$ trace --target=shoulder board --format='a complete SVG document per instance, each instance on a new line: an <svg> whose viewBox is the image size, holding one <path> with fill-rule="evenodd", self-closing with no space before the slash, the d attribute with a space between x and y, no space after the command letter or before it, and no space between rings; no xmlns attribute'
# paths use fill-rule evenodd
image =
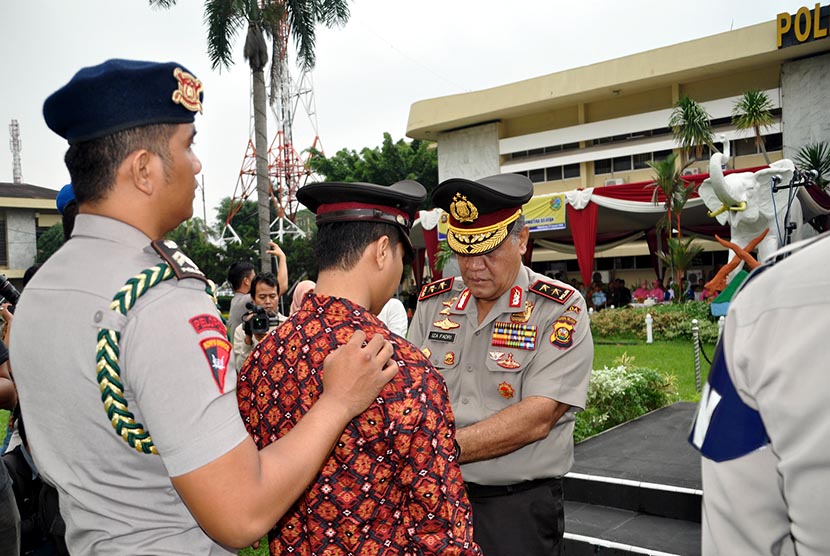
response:
<svg viewBox="0 0 830 556"><path fill-rule="evenodd" d="M179 249L175 242L168 240L158 240L151 243L152 247L159 255L170 267L179 280L187 278L194 278L209 284L208 279L193 261Z"/></svg>
<svg viewBox="0 0 830 556"><path fill-rule="evenodd" d="M539 280L538 280L529 287L529 291L541 296L552 300L560 304L565 304L572 296L575 290L570 288Z"/></svg>
<svg viewBox="0 0 830 556"><path fill-rule="evenodd" d="M419 301L432 297L451 290L454 281L454 277L438 280L423 286L420 293L418 300Z"/></svg>

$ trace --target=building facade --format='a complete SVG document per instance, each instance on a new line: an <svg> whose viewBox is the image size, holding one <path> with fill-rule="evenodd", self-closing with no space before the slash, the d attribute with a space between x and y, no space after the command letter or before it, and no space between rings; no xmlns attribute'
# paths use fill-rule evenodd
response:
<svg viewBox="0 0 830 556"><path fill-rule="evenodd" d="M765 91L773 102L774 125L762 130L770 160L791 157L806 143L830 139L830 38L828 34L829 6L780 16L772 21L662 48L484 90L415 102L411 107L407 131L409 137L438 142L439 178L459 177L476 178L498 173L514 172L526 175L534 182L537 195L569 191L574 189L651 181L653 173L648 164L678 150L668 125L673 105L683 96L689 96L705 107L711 117L717 149L722 151L727 141L732 157L730 168L751 168L766 165L751 132L738 131L731 121L733 105L750 88ZM653 273L646 242L635 242L596 253L596 268L605 274L626 277L629 283ZM534 250L534 263L542 263L541 270L572 270L574 255L538 248ZM698 272L706 273L725 260L725 253L718 255L719 244L704 241L708 253L700 258ZM685 174L708 173L708 147L698 161L686 167Z"/></svg>
<svg viewBox="0 0 830 556"><path fill-rule="evenodd" d="M42 187L26 184L0 182L0 273L4 274L19 287L21 279L26 269L34 264L37 256L37 237L53 225L61 222L61 217L56 208L57 191Z"/></svg>

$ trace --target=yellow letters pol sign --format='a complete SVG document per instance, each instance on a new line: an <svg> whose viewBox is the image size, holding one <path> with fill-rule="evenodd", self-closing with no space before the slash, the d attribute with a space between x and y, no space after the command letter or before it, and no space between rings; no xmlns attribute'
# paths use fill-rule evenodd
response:
<svg viewBox="0 0 830 556"><path fill-rule="evenodd" d="M802 7L793 15L786 12L777 15L777 45L779 49L817 40L828 38L830 26L830 5L821 7L817 2L813 9Z"/></svg>

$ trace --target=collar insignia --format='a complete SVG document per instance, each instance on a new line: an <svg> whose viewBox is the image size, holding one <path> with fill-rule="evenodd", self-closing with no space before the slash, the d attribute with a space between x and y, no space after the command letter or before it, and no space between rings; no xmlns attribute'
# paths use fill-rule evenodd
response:
<svg viewBox="0 0 830 556"><path fill-rule="evenodd" d="M511 322L516 323L527 323L529 320L535 305L531 302L528 299L525 303L525 310L521 312L512 313L510 317Z"/></svg>
<svg viewBox="0 0 830 556"><path fill-rule="evenodd" d="M479 215L477 207L471 202L466 199L468 198L460 193L456 193L450 206L450 213L459 223L471 223L476 221Z"/></svg>
<svg viewBox="0 0 830 556"><path fill-rule="evenodd" d="M455 308L460 311L464 310L468 302L470 295L470 289L465 289L461 294Z"/></svg>
<svg viewBox="0 0 830 556"><path fill-rule="evenodd" d="M516 308L521 307L522 293L522 288L518 286L514 286L511 290L509 305L512 308Z"/></svg>
<svg viewBox="0 0 830 556"><path fill-rule="evenodd" d="M178 82L178 89L173 93L172 98L173 102L180 104L190 111L202 113L202 105L199 96L203 87L201 81L191 74L184 71L179 67L174 70L174 76Z"/></svg>

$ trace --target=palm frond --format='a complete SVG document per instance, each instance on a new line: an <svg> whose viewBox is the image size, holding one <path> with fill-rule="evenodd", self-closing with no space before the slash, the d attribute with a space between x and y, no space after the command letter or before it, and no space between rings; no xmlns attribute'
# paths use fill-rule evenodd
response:
<svg viewBox="0 0 830 556"><path fill-rule="evenodd" d="M799 150L795 157L795 161L799 168L806 171L815 170L819 176L816 181L819 186L824 187L828 186L828 179L824 176L830 173L830 144L822 140L821 142L811 143L804 146Z"/></svg>
<svg viewBox="0 0 830 556"><path fill-rule="evenodd" d="M176 0L149 0L150 7L162 9L167 9L175 5L176 5Z"/></svg>
<svg viewBox="0 0 830 556"><path fill-rule="evenodd" d="M204 20L208 28L208 55L211 60L213 69L229 68L233 63L232 47L239 32L248 21L246 3L236 0L206 0Z"/></svg>
<svg viewBox="0 0 830 556"><path fill-rule="evenodd" d="M761 130L771 126L774 122L774 118L772 114L773 105L771 100L765 92L757 90L748 90L734 104L732 114L732 123L740 130Z"/></svg>
<svg viewBox="0 0 830 556"><path fill-rule="evenodd" d="M298 61L305 69L312 69L316 61L315 51L316 35L315 29L317 13L313 2L306 0L285 0L286 19L296 46Z"/></svg>
<svg viewBox="0 0 830 556"><path fill-rule="evenodd" d="M710 116L703 106L687 96L683 96L675 104L670 116L669 125L675 140L684 152L689 153L694 149L698 158L702 155L702 146L713 146L713 134Z"/></svg>
<svg viewBox="0 0 830 556"><path fill-rule="evenodd" d="M314 2L316 9L316 20L329 28L345 25L350 17L350 13L347 0L323 0L322 2L318 1Z"/></svg>

